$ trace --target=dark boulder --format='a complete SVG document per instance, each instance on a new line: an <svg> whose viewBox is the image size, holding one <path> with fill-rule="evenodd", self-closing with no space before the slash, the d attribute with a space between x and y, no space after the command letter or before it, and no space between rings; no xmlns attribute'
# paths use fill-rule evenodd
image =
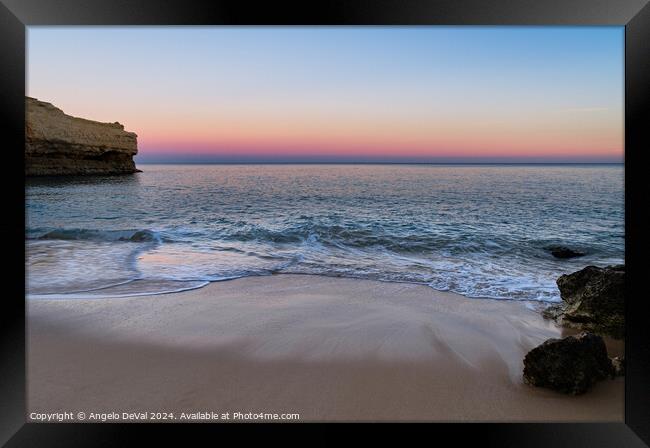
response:
<svg viewBox="0 0 650 448"><path fill-rule="evenodd" d="M605 343L601 337L590 333L583 333L577 336L569 336L562 339L549 339L529 352L524 359L524 369L523 374L525 383L535 386L549 388L561 392L575 395L584 393L597 381L612 377L614 372L612 363L608 357Z"/></svg>
<svg viewBox="0 0 650 448"><path fill-rule="evenodd" d="M625 269L623 265L602 268L590 266L571 274L563 275L558 278L557 283L563 303L549 307L543 313L545 317L555 319L562 325L608 335L621 339L624 335L624 303Z"/></svg>
<svg viewBox="0 0 650 448"><path fill-rule="evenodd" d="M155 237L154 233L148 230L138 230L134 234L127 238L120 238L120 240L135 242L150 242L155 241Z"/></svg>
<svg viewBox="0 0 650 448"><path fill-rule="evenodd" d="M573 250L569 248L562 246L551 246L546 248L554 257L562 259L566 259L571 258L580 257L585 255L585 253Z"/></svg>

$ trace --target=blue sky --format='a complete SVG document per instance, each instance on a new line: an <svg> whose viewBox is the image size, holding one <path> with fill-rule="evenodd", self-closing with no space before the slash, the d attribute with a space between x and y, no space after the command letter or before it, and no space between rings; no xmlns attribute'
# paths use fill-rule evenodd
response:
<svg viewBox="0 0 650 448"><path fill-rule="evenodd" d="M138 134L141 161L197 159L219 161L245 159L395 161L621 161L623 156L624 28L618 27L433 27L28 27L27 95L55 104L69 114L107 122L119 121Z"/></svg>

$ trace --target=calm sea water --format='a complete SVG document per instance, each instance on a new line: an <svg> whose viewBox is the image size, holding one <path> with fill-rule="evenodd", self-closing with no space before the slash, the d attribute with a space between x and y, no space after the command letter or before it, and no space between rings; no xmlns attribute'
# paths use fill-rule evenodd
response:
<svg viewBox="0 0 650 448"><path fill-rule="evenodd" d="M555 281L559 275L589 266L624 262L624 171L622 165L220 165L142 165L144 172L133 176L71 179L30 179L27 183L27 286L29 297L104 297L167 292L200 287L212 281L280 273L299 273L420 283L474 297L550 301L560 300ZM551 245L565 245L588 253L585 257L566 260L554 259L545 248Z"/></svg>

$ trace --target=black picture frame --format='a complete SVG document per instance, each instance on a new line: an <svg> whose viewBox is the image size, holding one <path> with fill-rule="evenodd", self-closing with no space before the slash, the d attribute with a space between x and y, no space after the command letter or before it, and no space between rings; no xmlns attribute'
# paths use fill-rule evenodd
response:
<svg viewBox="0 0 650 448"><path fill-rule="evenodd" d="M0 122L2 126L4 177L9 176L2 191L5 213L9 216L1 221L3 239L10 242L1 315L0 442L12 446L127 446L135 432L170 437L169 425L87 424L50 424L26 423L25 412L24 191L24 161L25 27L34 25L417 25L625 25L625 140L626 334L625 423L561 423L393 425L389 429L399 431L410 437L418 435L431 442L443 437L458 443L471 438L483 444L498 446L583 447L650 447L650 335L646 299L640 282L644 274L643 251L646 241L642 214L645 208L644 150L650 149L647 130L650 120L650 8L647 0L319 0L301 2L233 0L194 1L190 0L119 0L115 1L83 0L0 0ZM209 435L237 430L241 425L184 425L170 425L183 435ZM330 429L341 425L326 425L327 431L318 428L320 442L335 436ZM263 425L255 425L266 432L270 427L294 430L295 425ZM388 426L373 425L374 437L383 437Z"/></svg>

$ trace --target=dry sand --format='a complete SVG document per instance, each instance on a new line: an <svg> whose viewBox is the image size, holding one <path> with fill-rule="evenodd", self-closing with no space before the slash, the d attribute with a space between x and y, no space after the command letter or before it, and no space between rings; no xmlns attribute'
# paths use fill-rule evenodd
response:
<svg viewBox="0 0 650 448"><path fill-rule="evenodd" d="M602 381L585 395L574 397L525 385L522 380L523 358L528 350L551 337L561 337L563 331L520 302L472 299L418 285L300 275L276 275L214 283L195 291L146 297L82 300L28 300L28 412L97 412L152 411L173 412L177 419L183 411L299 413L302 421L623 421L624 378ZM610 357L622 353L622 344L609 341Z"/></svg>

